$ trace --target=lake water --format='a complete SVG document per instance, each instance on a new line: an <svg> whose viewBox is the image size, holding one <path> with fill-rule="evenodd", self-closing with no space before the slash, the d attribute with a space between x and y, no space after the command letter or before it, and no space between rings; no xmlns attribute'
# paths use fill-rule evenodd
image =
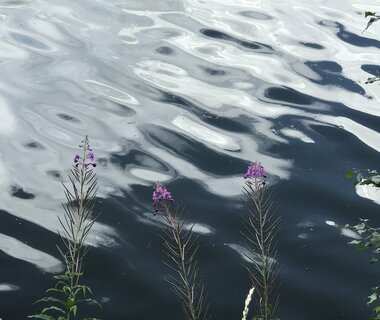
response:
<svg viewBox="0 0 380 320"><path fill-rule="evenodd" d="M380 89L377 84L365 85L365 80L373 74L379 75L380 25L375 25L362 35L366 22L362 13L367 10L380 11L380 4L372 1L220 0L96 0L90 1L2 0L0 6L0 315L3 320L20 320L39 309L32 305L52 283L51 277L64 269L55 244L59 243L57 214L62 214L63 187L79 142L88 133L98 161L99 197L95 212L101 215L89 239L93 246L85 263L86 279L104 310L93 314L106 320L148 319L183 319L181 308L165 279L169 270L162 264L160 230L152 211L151 196L153 183L159 179L171 190L176 201L184 205L199 237L199 264L209 296L210 308L214 319L241 319L244 301L250 285L241 248L241 194L246 167L250 161L258 160L265 166L282 221L279 243L279 261L282 266L279 317L284 320L348 320L369 319L370 310L366 305L366 298L379 279L379 265L369 265L370 255L346 245L350 239L328 224L356 223L359 217L369 217L379 226L379 208L366 190L356 190L345 177L346 170L352 168L378 168L380 145Z"/></svg>

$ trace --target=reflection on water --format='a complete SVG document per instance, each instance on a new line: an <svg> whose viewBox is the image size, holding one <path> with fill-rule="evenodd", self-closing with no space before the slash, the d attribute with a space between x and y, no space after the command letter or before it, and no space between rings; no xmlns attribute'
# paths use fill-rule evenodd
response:
<svg viewBox="0 0 380 320"><path fill-rule="evenodd" d="M67 173L78 143L85 134L89 135L99 163L97 170L100 188L97 210L101 215L88 242L94 246L88 258L87 273L95 292L104 301L104 319L179 319L181 312L164 281L166 270L162 265L156 217L152 213L150 201L152 184L159 180L169 185L175 195L190 211L189 220L195 223L201 246L200 261L209 290L213 315L223 318L239 318L249 283L242 264L240 226L242 175L248 162L257 159L266 166L283 221L280 243L280 262L283 266L283 297L280 309L281 319L358 319L366 316L365 297L373 284L375 270L367 264L367 256L354 253L335 229L328 226L324 221L334 221L338 224L355 222L358 215L376 219L376 204L357 196L350 183L343 179L346 168L377 167L380 147L379 107L380 91L377 85L362 85L367 77L378 74L377 59L380 41L376 27L362 33L365 23L361 12L379 9L370 1L328 2L317 0L302 3L294 0L278 1L123 0L71 1L19 0L0 3L0 217L0 243L2 272L0 308L4 319L19 320L32 311L32 304L50 284L50 276L63 268L54 243L59 242L57 214L62 214L59 203L64 201L61 182L67 183ZM373 198L372 191L357 191L361 196ZM162 308L166 303L174 308Z"/></svg>

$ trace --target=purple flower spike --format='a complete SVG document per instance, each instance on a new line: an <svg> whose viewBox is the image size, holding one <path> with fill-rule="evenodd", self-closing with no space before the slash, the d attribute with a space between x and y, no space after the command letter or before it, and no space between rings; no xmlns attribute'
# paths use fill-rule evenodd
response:
<svg viewBox="0 0 380 320"><path fill-rule="evenodd" d="M89 159L92 163L94 160L95 156L93 152L92 151L88 152L87 157L87 159Z"/></svg>
<svg viewBox="0 0 380 320"><path fill-rule="evenodd" d="M83 155L81 156L78 154L75 155L74 160L74 167L78 169L79 170L87 170L91 168L91 165L93 168L96 167L95 159L95 155L91 148L90 149L89 140L86 134L86 136L84 140L82 140L82 144L79 147L84 150L83 151Z"/></svg>
<svg viewBox="0 0 380 320"><path fill-rule="evenodd" d="M244 176L245 179L260 178L266 178L265 172L263 167L260 162L254 161L256 162L252 163L248 166L246 174Z"/></svg>
<svg viewBox="0 0 380 320"><path fill-rule="evenodd" d="M174 201L170 192L163 186L162 186L158 181L154 187L153 195L152 200L153 198L153 203L154 207L155 207L163 201L166 200L172 202Z"/></svg>

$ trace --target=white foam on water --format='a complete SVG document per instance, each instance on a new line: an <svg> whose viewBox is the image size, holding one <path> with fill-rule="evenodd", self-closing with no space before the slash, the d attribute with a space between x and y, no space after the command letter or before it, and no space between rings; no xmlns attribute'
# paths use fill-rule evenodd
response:
<svg viewBox="0 0 380 320"><path fill-rule="evenodd" d="M11 107L6 99L0 96L0 134L3 135L9 135L13 132L15 131L17 122L16 118L14 114L11 110Z"/></svg>
<svg viewBox="0 0 380 320"><path fill-rule="evenodd" d="M151 170L149 170L142 168L131 168L127 171L132 175L139 178L153 183L157 181L164 182L165 182L174 178L169 175L164 173Z"/></svg>
<svg viewBox="0 0 380 320"><path fill-rule="evenodd" d="M243 246L239 244L229 243L225 244L235 251L246 261L250 263L255 264L261 265L262 261L260 255L257 253L249 251L248 249ZM269 264L277 263L277 261L272 258L269 258Z"/></svg>
<svg viewBox="0 0 380 320"><path fill-rule="evenodd" d="M368 185L363 185L357 184L355 187L356 193L360 196L367 199L371 200L377 204L380 204L380 188L374 186L370 184Z"/></svg>
<svg viewBox="0 0 380 320"><path fill-rule="evenodd" d="M49 255L30 246L25 244L14 238L7 236L3 234L0 234L0 250L13 257L33 264L40 269L46 272L53 273L58 273L64 270L64 266L61 261Z"/></svg>
<svg viewBox="0 0 380 320"><path fill-rule="evenodd" d="M228 136L222 133L208 127L206 125L195 122L195 121L184 116L178 116L171 122L176 126L195 138L199 141L203 141L208 144L218 147L222 149L232 151L237 151L241 149L238 143Z"/></svg>
<svg viewBox="0 0 380 320"><path fill-rule="evenodd" d="M346 228L342 228L341 231L341 233L342 235L347 237L350 238L357 240L361 239L361 236L356 232L350 229Z"/></svg>
<svg viewBox="0 0 380 320"><path fill-rule="evenodd" d="M310 138L306 135L300 131L293 129L287 128L285 128L281 130L282 133L287 136L292 138L296 138L306 143L315 143L315 141Z"/></svg>
<svg viewBox="0 0 380 320"><path fill-rule="evenodd" d="M330 226L337 226L335 222L334 221L326 220L325 223Z"/></svg>
<svg viewBox="0 0 380 320"><path fill-rule="evenodd" d="M355 136L359 139L364 143L377 151L380 151L380 133L366 127L348 118L342 117L336 117L324 115L320 115L316 117L320 121L335 125L349 132Z"/></svg>
<svg viewBox="0 0 380 320"><path fill-rule="evenodd" d="M0 292L11 291L16 291L20 289L20 287L18 286L6 283L0 283Z"/></svg>

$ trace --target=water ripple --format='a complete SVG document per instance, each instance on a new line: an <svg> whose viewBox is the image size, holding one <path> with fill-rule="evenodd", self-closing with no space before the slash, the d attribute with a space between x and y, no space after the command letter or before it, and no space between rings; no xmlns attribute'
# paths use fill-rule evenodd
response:
<svg viewBox="0 0 380 320"><path fill-rule="evenodd" d="M152 259L160 260L160 250L156 244L157 223L150 207L151 186L158 179L175 189L176 197L188 203L193 231L200 235L201 248L211 254L205 260L211 278L216 260L225 261L225 254L239 267L244 254L238 238L242 175L248 163L256 159L265 164L271 186L277 184L283 186L278 192L284 209L284 233L281 244L284 248L285 287L300 304L307 300L317 303L340 296L343 305L352 305L358 298L339 291L343 280L329 280L329 271L321 267L316 276L302 273L297 248L308 247L300 255L319 266L350 260L349 267L339 274L347 280L359 265L359 259L353 261L348 252L325 241L336 241L334 228L324 229L326 219L342 223L358 214L358 207L366 205L370 216L375 209L361 198L356 199L341 177L346 167L367 167L377 165L380 148L379 105L380 93L378 86L362 84L371 75L378 75L380 67L376 64L380 41L375 27L362 34L365 22L359 11L378 10L378 6L369 0L344 2L309 1L195 0L67 1L63 2L14 0L0 3L0 193L0 207L6 219L26 222L40 240L28 245L21 234L0 230L1 250L9 260L9 269L4 268L4 283L0 284L0 291L27 290L37 296L36 284L17 287L10 275L11 270L25 262L29 272L59 272L63 265L50 254L55 248L51 237L59 232L60 203L65 201L61 183L68 183L67 174L78 144L85 134L89 135L98 160L99 192L98 211L102 213L87 244L95 247L94 254L98 259L107 249L111 258L106 270L121 270L134 272L129 281L137 283L153 296L162 289L162 275ZM99 282L109 283L116 293L107 301L112 307L110 318L117 320L129 317L152 318L158 313L147 308L122 310L119 303L132 286L116 272L112 275L99 273ZM240 293L246 284L240 268L219 273L227 281L231 274L236 275L238 288L228 289ZM315 319L336 319L344 310L321 307ZM219 296L232 305L224 305L221 317L236 318L236 308L229 296ZM299 318L298 308L285 298L284 318ZM301 221L312 221L322 236L296 226ZM361 292L373 274L367 269L368 280L351 285ZM352 312L352 319L359 319L363 312L357 305ZM373 199L372 191L357 190L361 196ZM16 309L6 301L1 306L2 310ZM226 244L240 255L221 250ZM90 271L100 272L97 264L89 264ZM327 194L336 195L333 199L319 200ZM26 318L20 312L15 318ZM346 204L357 201L351 208ZM113 205L120 201L120 209Z"/></svg>

